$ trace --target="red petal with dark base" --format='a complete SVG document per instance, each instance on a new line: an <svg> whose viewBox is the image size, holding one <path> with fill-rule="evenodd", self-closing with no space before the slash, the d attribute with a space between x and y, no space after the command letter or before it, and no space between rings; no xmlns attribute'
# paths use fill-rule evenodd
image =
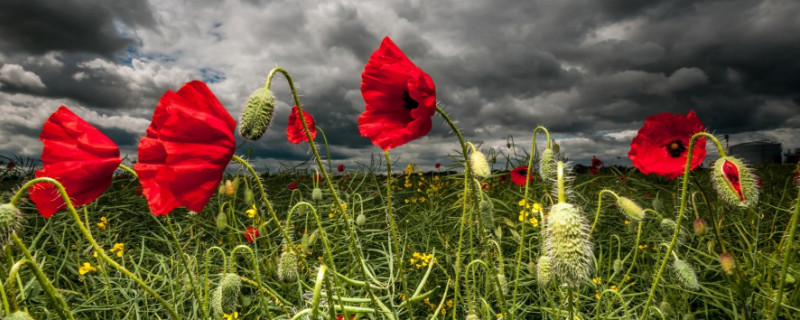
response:
<svg viewBox="0 0 800 320"><path fill-rule="evenodd" d="M286 132L288 141L298 145L302 141L308 142L308 139L306 135L305 130L299 116L299 108L295 105L291 110L288 120L287 130ZM317 134L315 123L312 116L303 110L303 117L309 130L312 139L315 139Z"/></svg>
<svg viewBox="0 0 800 320"><path fill-rule="evenodd" d="M667 113L663 113L651 116L646 119L645 123L631 143L631 149L628 155L635 167L645 174L653 173L664 176L670 179L674 179L682 174L687 161L688 148L691 137L697 133L705 131L704 127L694 111L690 111L686 116ZM690 169L694 169L702 162L706 155L705 147L706 141L702 136L696 140L692 156Z"/></svg>

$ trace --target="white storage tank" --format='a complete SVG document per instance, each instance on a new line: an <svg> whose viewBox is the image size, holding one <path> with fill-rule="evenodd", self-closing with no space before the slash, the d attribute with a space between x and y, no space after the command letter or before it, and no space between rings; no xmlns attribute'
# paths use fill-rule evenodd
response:
<svg viewBox="0 0 800 320"><path fill-rule="evenodd" d="M782 144L774 141L762 140L764 141L756 141L739 144L729 147L729 154L744 160L748 164L754 165L759 164L778 164L782 163Z"/></svg>

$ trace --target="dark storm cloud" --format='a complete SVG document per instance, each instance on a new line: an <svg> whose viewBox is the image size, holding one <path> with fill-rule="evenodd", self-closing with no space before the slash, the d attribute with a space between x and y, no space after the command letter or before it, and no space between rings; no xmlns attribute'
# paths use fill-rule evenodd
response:
<svg viewBox="0 0 800 320"><path fill-rule="evenodd" d="M0 4L0 44L5 51L21 51L33 54L42 54L51 51L80 52L95 53L108 57L127 46L135 43L135 39L119 33L115 22L124 23L130 27L139 26L148 27L154 22L149 8L145 1L134 0L116 1L94 0L69 0L59 1L37 0L4 0Z"/></svg>

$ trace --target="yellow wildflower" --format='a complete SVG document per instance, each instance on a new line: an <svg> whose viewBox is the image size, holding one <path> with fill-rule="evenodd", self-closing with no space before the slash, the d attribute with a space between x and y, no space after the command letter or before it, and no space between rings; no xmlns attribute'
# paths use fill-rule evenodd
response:
<svg viewBox="0 0 800 320"><path fill-rule="evenodd" d="M122 256L124 252L124 243L115 243L113 247L109 251L113 253L116 253L117 257L122 257Z"/></svg>
<svg viewBox="0 0 800 320"><path fill-rule="evenodd" d="M82 266L80 267L79 268L79 273L80 275L84 275L87 273L92 271L96 271L96 268L92 266L89 262L84 262Z"/></svg>
<svg viewBox="0 0 800 320"><path fill-rule="evenodd" d="M648 247L649 246L645 244L643 245L639 245L638 248L641 249L647 249Z"/></svg>
<svg viewBox="0 0 800 320"><path fill-rule="evenodd" d="M253 218L255 217L257 213L257 209L254 203L251 208L251 209L246 210L247 215L249 218Z"/></svg>
<svg viewBox="0 0 800 320"><path fill-rule="evenodd" d="M625 220L624 223L625 225L629 225L630 223L630 221L629 220Z"/></svg>
<svg viewBox="0 0 800 320"><path fill-rule="evenodd" d="M592 282L596 284L602 284L602 279L601 277L597 277L592 279Z"/></svg>
<svg viewBox="0 0 800 320"><path fill-rule="evenodd" d="M96 224L101 229L105 230L108 224L107 218L104 216L100 218L100 222Z"/></svg>
<svg viewBox="0 0 800 320"><path fill-rule="evenodd" d="M618 287L616 285L612 285L610 288L612 291L617 292L619 291Z"/></svg>
<svg viewBox="0 0 800 320"><path fill-rule="evenodd" d="M239 314L237 313L239 312L234 312L231 314L223 314L222 318L225 319L230 320L234 319L238 319Z"/></svg>

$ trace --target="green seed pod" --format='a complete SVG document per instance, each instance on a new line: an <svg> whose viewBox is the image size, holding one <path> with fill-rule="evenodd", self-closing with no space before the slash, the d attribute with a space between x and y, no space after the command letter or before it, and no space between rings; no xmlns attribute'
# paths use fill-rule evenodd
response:
<svg viewBox="0 0 800 320"><path fill-rule="evenodd" d="M615 273L621 273L623 268L623 263L621 259L618 258L614 260L613 265L613 269Z"/></svg>
<svg viewBox="0 0 800 320"><path fill-rule="evenodd" d="M286 249L280 256L277 268L277 273L279 280L283 281L288 283L297 280L297 256L294 250Z"/></svg>
<svg viewBox="0 0 800 320"><path fill-rule="evenodd" d="M470 156L470 162L472 169L473 174L478 178L485 178L491 175L491 171L485 156L483 153L475 149Z"/></svg>
<svg viewBox="0 0 800 320"><path fill-rule="evenodd" d="M226 212L221 207L220 210L218 214L215 219L216 227L219 231L221 231L225 230L228 226L228 218Z"/></svg>
<svg viewBox="0 0 800 320"><path fill-rule="evenodd" d="M684 285L688 288L692 290L699 290L699 283L696 274L693 269L691 265L687 262L683 260L679 259L674 259L673 268L678 277Z"/></svg>
<svg viewBox="0 0 800 320"><path fill-rule="evenodd" d="M552 206L546 224L546 245L547 255L551 258L553 265L553 272L557 279L571 286L575 287L588 278L591 267L592 255L592 244L589 239L588 226L585 218L581 213L579 207L568 203L559 203Z"/></svg>
<svg viewBox="0 0 800 320"><path fill-rule="evenodd" d="M366 221L366 216L365 216L362 211L356 218L355 222L357 226L362 227L363 227Z"/></svg>
<svg viewBox="0 0 800 320"><path fill-rule="evenodd" d="M543 286L550 282L552 274L552 263L550 257L546 255L539 256L538 263L536 269L537 282Z"/></svg>
<svg viewBox="0 0 800 320"><path fill-rule="evenodd" d="M237 310L237 305L239 300L239 296L241 288L241 279L236 273L227 273L220 279L220 284L217 288L219 299L219 309L222 314L231 314Z"/></svg>
<svg viewBox="0 0 800 320"><path fill-rule="evenodd" d="M21 211L10 203L0 204L0 248L4 247L6 243L10 240L12 233L17 231L20 229L22 221L23 220Z"/></svg>
<svg viewBox="0 0 800 320"><path fill-rule="evenodd" d="M484 229L490 230L494 229L494 209L493 205L491 201L487 199L481 199L479 202L479 208L480 218Z"/></svg>
<svg viewBox="0 0 800 320"><path fill-rule="evenodd" d="M254 202L254 194L251 188L245 188L244 195L244 202L248 205L252 205Z"/></svg>
<svg viewBox="0 0 800 320"><path fill-rule="evenodd" d="M758 202L759 192L756 181L757 177L753 174L751 170L744 165L742 161L734 157L729 156L722 157L715 162L712 168L712 179L713 185L722 199L730 204L741 207L752 207Z"/></svg>
<svg viewBox="0 0 800 320"><path fill-rule="evenodd" d="M317 187L312 190L312 200L317 201L323 200L322 199L322 191L321 189Z"/></svg>
<svg viewBox="0 0 800 320"><path fill-rule="evenodd" d="M34 320L34 319L31 315L24 311L19 310L7 315L2 319L5 320Z"/></svg>
<svg viewBox="0 0 800 320"><path fill-rule="evenodd" d="M630 199L626 197L618 197L617 201L617 205L624 214L632 220L637 222L643 219L645 214L643 209L640 206Z"/></svg>
<svg viewBox="0 0 800 320"><path fill-rule="evenodd" d="M255 141L260 139L267 130L271 122L273 116L274 106L274 95L270 90L262 87L254 91L248 99L241 116L239 131L242 137L248 140Z"/></svg>
<svg viewBox="0 0 800 320"><path fill-rule="evenodd" d="M555 164L555 156L553 150L547 147L542 153L539 164L539 175L541 179L546 180L552 177L554 172Z"/></svg>

